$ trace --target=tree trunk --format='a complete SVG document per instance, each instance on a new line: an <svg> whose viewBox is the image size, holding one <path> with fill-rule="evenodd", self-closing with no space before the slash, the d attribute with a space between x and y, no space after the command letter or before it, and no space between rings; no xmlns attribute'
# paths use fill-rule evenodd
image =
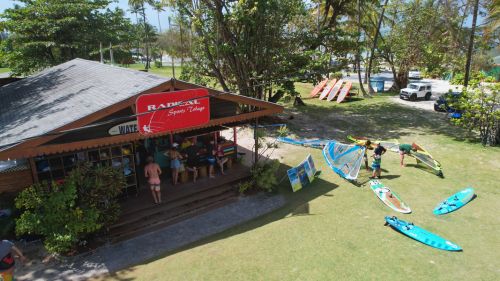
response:
<svg viewBox="0 0 500 281"><path fill-rule="evenodd" d="M385 11L385 7L387 6L389 0L385 0L385 2L382 7L382 9L377 25L376 33L374 38L373 40L373 44L371 50L370 55L367 72L369 94L373 94L374 92L373 88L371 86L370 80L371 76L371 72L373 59L375 53L376 45L377 47L377 42L379 35L380 29L383 19Z"/></svg>
<svg viewBox="0 0 500 281"><path fill-rule="evenodd" d="M472 57L473 48L474 44L474 38L477 19L478 12L479 0L475 0L474 7L472 24L470 37L467 55L467 59L466 63L464 81L464 87L467 87L468 85L470 74L470 69Z"/></svg>
<svg viewBox="0 0 500 281"><path fill-rule="evenodd" d="M146 63L145 68L146 70L150 69L149 47L149 28L147 24L146 19L144 3L141 4L142 11L143 21L145 33L145 40L146 58Z"/></svg>
<svg viewBox="0 0 500 281"><path fill-rule="evenodd" d="M359 34L357 40L357 45L356 62L357 66L358 78L360 86L363 96L367 96L367 94L365 90L362 82L360 66L361 66L360 62L361 58L361 48L360 44L361 28L361 15L360 4L360 0L357 0L357 16L358 32Z"/></svg>

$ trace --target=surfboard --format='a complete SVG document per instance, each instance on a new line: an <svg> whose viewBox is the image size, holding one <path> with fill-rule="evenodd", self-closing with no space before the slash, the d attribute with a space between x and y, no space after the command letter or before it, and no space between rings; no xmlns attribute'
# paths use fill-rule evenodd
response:
<svg viewBox="0 0 500 281"><path fill-rule="evenodd" d="M471 201L474 196L474 190L471 186L465 189L456 193L440 203L436 207L432 212L436 215L441 215L449 213L454 211L462 207Z"/></svg>
<svg viewBox="0 0 500 281"><path fill-rule="evenodd" d="M341 103L346 97L349 93L350 90L352 86L352 82L350 81L348 81L342 89L339 94L337 98L337 103Z"/></svg>
<svg viewBox="0 0 500 281"><path fill-rule="evenodd" d="M319 98L321 100L325 98L330 92L336 83L337 81L336 79L332 79L328 84L323 90Z"/></svg>
<svg viewBox="0 0 500 281"><path fill-rule="evenodd" d="M406 203L402 201L398 194L394 192L388 187L383 184L378 180L370 180L370 187L375 194L382 202L393 210L399 212L407 214L411 213L411 209Z"/></svg>
<svg viewBox="0 0 500 281"><path fill-rule="evenodd" d="M399 219L395 217L386 216L385 219L386 221L391 227L407 236L427 245L438 249L450 251L460 251L463 249L454 243L439 236L415 225Z"/></svg>
<svg viewBox="0 0 500 281"><path fill-rule="evenodd" d="M343 81L341 78L335 85L332 89L328 96L327 101L330 101L334 99L334 98L337 94L342 86L343 82Z"/></svg>
<svg viewBox="0 0 500 281"><path fill-rule="evenodd" d="M324 88L328 81L328 79L326 79L322 81L317 85L316 85L312 91L311 90L310 97L312 98L318 95Z"/></svg>

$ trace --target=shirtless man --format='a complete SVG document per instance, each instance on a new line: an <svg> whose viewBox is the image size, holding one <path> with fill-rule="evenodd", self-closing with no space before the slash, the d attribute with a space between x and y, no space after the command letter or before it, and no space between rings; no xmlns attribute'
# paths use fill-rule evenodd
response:
<svg viewBox="0 0 500 281"><path fill-rule="evenodd" d="M162 203L161 196L160 181L161 169L157 163L154 163L154 161L153 157L149 156L146 160L147 164L144 169L145 173L145 177L148 178L148 182L150 185L150 187L155 204L157 204Z"/></svg>

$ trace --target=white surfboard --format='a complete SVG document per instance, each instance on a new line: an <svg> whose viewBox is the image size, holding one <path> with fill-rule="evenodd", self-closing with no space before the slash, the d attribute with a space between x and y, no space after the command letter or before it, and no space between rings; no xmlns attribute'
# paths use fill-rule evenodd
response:
<svg viewBox="0 0 500 281"><path fill-rule="evenodd" d="M329 101L333 100L341 88L342 84L343 84L343 80L341 78L335 85L332 89L329 95L328 96L327 100Z"/></svg>

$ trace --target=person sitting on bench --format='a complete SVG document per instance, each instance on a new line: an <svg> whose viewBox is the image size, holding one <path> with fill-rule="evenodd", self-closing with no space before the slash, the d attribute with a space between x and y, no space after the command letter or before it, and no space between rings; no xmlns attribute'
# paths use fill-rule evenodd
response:
<svg viewBox="0 0 500 281"><path fill-rule="evenodd" d="M185 151L187 158L186 165L186 169L191 172L193 172L193 182L196 182L196 180L198 176L199 154L199 150L197 146L192 142L191 141L191 145L185 149Z"/></svg>

